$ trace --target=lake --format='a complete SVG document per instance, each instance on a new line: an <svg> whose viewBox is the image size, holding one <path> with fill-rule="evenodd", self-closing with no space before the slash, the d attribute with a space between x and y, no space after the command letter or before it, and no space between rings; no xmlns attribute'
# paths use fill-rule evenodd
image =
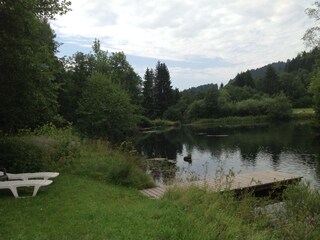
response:
<svg viewBox="0 0 320 240"><path fill-rule="evenodd" d="M188 126L184 126L178 129L173 129L139 134L135 139L135 146L139 153L147 158L148 171L153 177L158 185L164 185L176 182L211 179L231 172L236 174L267 170L286 172L294 175L303 176L304 180L310 182L312 187L320 188L320 137L314 134L312 130L308 124L301 122L292 122L284 124L280 124L269 126L242 128L211 127L205 126L198 127ZM153 158L165 158L172 161L162 160ZM184 158L191 155L191 161Z"/></svg>

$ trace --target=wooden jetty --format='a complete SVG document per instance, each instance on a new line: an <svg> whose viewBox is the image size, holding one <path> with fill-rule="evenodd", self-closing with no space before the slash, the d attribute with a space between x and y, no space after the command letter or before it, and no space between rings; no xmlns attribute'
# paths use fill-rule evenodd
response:
<svg viewBox="0 0 320 240"><path fill-rule="evenodd" d="M257 172L242 174L231 176L226 176L218 179L214 179L202 181L197 181L166 186L158 186L158 187L140 190L141 193L151 198L156 199L160 199L164 195L165 191L169 189L174 187L183 188L187 188L193 186L207 189L210 191L220 192L227 191L232 191L237 194L242 192L249 191L258 192L271 190L275 188L283 188L293 183L299 182L303 178L286 173L271 171L264 171L262 172Z"/></svg>

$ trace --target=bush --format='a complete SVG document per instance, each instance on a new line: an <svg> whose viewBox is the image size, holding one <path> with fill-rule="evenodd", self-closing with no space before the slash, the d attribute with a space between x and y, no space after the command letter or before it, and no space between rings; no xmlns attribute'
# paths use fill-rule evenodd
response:
<svg viewBox="0 0 320 240"><path fill-rule="evenodd" d="M27 130L20 131L18 136L1 137L0 142L0 165L6 168L11 172L23 172L46 171L62 168L71 163L76 158L79 156L79 141L72 133L72 128L69 126L63 129L57 129L54 125L48 124L40 128L33 131Z"/></svg>
<svg viewBox="0 0 320 240"><path fill-rule="evenodd" d="M292 106L290 102L287 97L283 94L281 94L277 96L270 101L267 107L267 113L268 117L272 120L287 120L291 118L292 116Z"/></svg>
<svg viewBox="0 0 320 240"><path fill-rule="evenodd" d="M152 121L148 118L144 116L140 115L138 115L136 116L137 126L140 128L148 128L153 126Z"/></svg>
<svg viewBox="0 0 320 240"><path fill-rule="evenodd" d="M186 111L185 118L185 120L189 121L205 117L206 115L205 109L205 105L204 100L198 100L196 101L195 101L191 104L189 106Z"/></svg>
<svg viewBox="0 0 320 240"><path fill-rule="evenodd" d="M183 117L183 109L181 109L179 105L175 105L170 107L164 112L163 118L168 120L175 121L181 121Z"/></svg>
<svg viewBox="0 0 320 240"><path fill-rule="evenodd" d="M27 172L40 171L44 169L45 163L42 155L42 151L38 148L34 147L31 143L20 138L14 137L10 138L0 138L0 166L5 167L8 172Z"/></svg>
<svg viewBox="0 0 320 240"><path fill-rule="evenodd" d="M252 116L261 115L265 114L266 110L264 105L263 100L252 99L248 99L237 103L236 106L237 110L237 115L242 116L246 116L250 115Z"/></svg>

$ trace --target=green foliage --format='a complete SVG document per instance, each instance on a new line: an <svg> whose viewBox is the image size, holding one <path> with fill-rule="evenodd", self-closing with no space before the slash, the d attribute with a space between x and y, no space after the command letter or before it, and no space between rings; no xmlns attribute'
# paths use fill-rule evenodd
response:
<svg viewBox="0 0 320 240"><path fill-rule="evenodd" d="M291 118L292 116L292 106L290 102L283 93L274 98L268 103L267 112L268 117L272 120L287 120Z"/></svg>
<svg viewBox="0 0 320 240"><path fill-rule="evenodd" d="M50 121L54 121L57 115L57 93L58 85L56 81L60 67L57 59L55 55L57 45L54 39L55 36L46 18L52 19L55 14L64 14L68 9L69 2L65 1L26 1L18 0L16 1L2 1L0 9L0 44L1 48L0 63L0 120L1 129L7 132L27 127L35 127Z"/></svg>
<svg viewBox="0 0 320 240"><path fill-rule="evenodd" d="M198 120L192 123L194 125L198 125L198 126L202 125L207 126L205 125L210 125L211 127L216 126L233 127L241 127L261 125L268 125L268 119L264 116L247 116L241 117L237 116L235 117L226 117L214 119L204 119Z"/></svg>
<svg viewBox="0 0 320 240"><path fill-rule="evenodd" d="M263 84L264 92L270 95L270 96L275 94L279 93L280 88L279 79L278 75L272 65L269 65L266 70L265 78L263 80Z"/></svg>
<svg viewBox="0 0 320 240"><path fill-rule="evenodd" d="M155 126L159 126L157 127L164 126L178 126L181 124L178 122L168 120L158 119L154 119L156 120L152 120L152 124Z"/></svg>
<svg viewBox="0 0 320 240"><path fill-rule="evenodd" d="M205 104L204 100L199 100L195 101L191 104L188 107L186 111L184 119L188 121L194 120L196 119L203 118L206 116L205 109Z"/></svg>
<svg viewBox="0 0 320 240"><path fill-rule="evenodd" d="M281 89L284 93L289 99L294 107L307 107L312 105L312 99L310 95L311 94L308 94L306 86L309 84L305 83L306 79L309 77L305 76L304 75L302 71L300 75L299 72L294 73L296 74L290 73L282 73L280 76L280 85Z"/></svg>
<svg viewBox="0 0 320 240"><path fill-rule="evenodd" d="M122 144L119 150L112 148L108 142L102 141L87 141L82 144L82 147L80 157L71 167L69 171L76 175L86 176L113 184L137 188L145 188L155 186L150 176L145 173L144 162L136 154L134 149L126 144Z"/></svg>
<svg viewBox="0 0 320 240"><path fill-rule="evenodd" d="M283 211L279 211L276 217L274 217L274 221L272 225L281 237L288 239L317 239L320 234L320 224L319 220L320 214L320 194L319 190L312 190L309 185L300 184L295 186L291 186L285 191L285 195L284 207Z"/></svg>
<svg viewBox="0 0 320 240"><path fill-rule="evenodd" d="M268 228L263 228L263 222L255 217L254 208L260 203L249 196L242 200L237 200L230 194L219 194L210 192L205 189L192 188L187 190L177 189L166 194L166 199L176 206L177 210L182 216L187 216L184 218L180 218L182 223L176 226L176 232L184 239L261 239L276 239ZM192 228L185 228L191 224L192 222Z"/></svg>
<svg viewBox="0 0 320 240"><path fill-rule="evenodd" d="M221 195L208 192L202 189L176 190L170 192L161 200L150 200L134 189L111 185L101 181L82 176L67 174L61 174L46 190L39 193L36 198L26 198L19 201L14 200L11 193L1 189L0 198L0 210L7 216L0 218L0 224L2 228L2 238L7 239L81 239L85 238L90 239L120 239L184 239L188 240L201 239L250 239L254 240L291 239L317 239L319 235L319 205L319 194L300 187L290 187L281 209L286 211L271 211L273 206L264 208L270 201L255 199L249 195L241 200L234 199L231 195ZM271 209L269 212L263 209Z"/></svg>
<svg viewBox="0 0 320 240"><path fill-rule="evenodd" d="M218 102L219 94L218 87L219 86L215 85L214 86L210 88L206 94L205 99L204 97L205 111L206 117L214 117L218 115Z"/></svg>
<svg viewBox="0 0 320 240"><path fill-rule="evenodd" d="M18 136L1 137L0 142L0 165L6 167L9 172L24 172L47 171L60 169L67 166L78 157L79 151L79 140L73 135L71 126L62 129L58 129L52 125L44 125L44 126L33 131L27 130L21 131Z"/></svg>
<svg viewBox="0 0 320 240"><path fill-rule="evenodd" d="M239 102L235 105L236 109L235 111L237 116L246 116L250 115L254 116L259 115L265 115L267 111L267 106L270 101L269 99L265 98L260 100L256 99L249 99L242 101Z"/></svg>
<svg viewBox="0 0 320 240"><path fill-rule="evenodd" d="M143 128L148 128L153 126L153 125L152 121L148 118L144 116L140 115L137 115L136 117L137 125L138 127Z"/></svg>
<svg viewBox="0 0 320 240"><path fill-rule="evenodd" d="M24 139L14 138L0 138L0 165L6 168L8 172L31 172L43 170L45 163L42 157L42 153L40 149L31 144L31 142Z"/></svg>
<svg viewBox="0 0 320 240"><path fill-rule="evenodd" d="M257 93L258 92L254 89L250 87L244 86L246 87L239 87L230 85L226 85L221 91L221 92L225 92L225 97L227 94L228 101L234 102L238 102L244 100L254 97Z"/></svg>
<svg viewBox="0 0 320 240"><path fill-rule="evenodd" d="M287 73L294 73L302 69L308 72L310 72L314 69L313 68L317 61L319 55L319 51L318 47L314 46L316 47L314 48L309 52L304 51L300 53L294 58L290 60L287 61L285 69Z"/></svg>
<svg viewBox="0 0 320 240"><path fill-rule="evenodd" d="M116 85L112 83L109 77L100 73L96 73L90 77L83 91L82 97L79 102L78 115L78 127L89 136L107 138L113 140L118 140L124 137L127 132L135 127L135 120L133 112L134 108L127 94Z"/></svg>
<svg viewBox="0 0 320 240"><path fill-rule="evenodd" d="M109 56L108 63L109 63L109 67L111 71L106 73L107 74L109 75L112 82L119 85L128 94L130 98L132 103L138 104L139 103L140 105L140 95L141 81L142 83L140 76L136 73L132 67L128 62L126 59L126 55L122 52L114 52Z"/></svg>
<svg viewBox="0 0 320 240"><path fill-rule="evenodd" d="M312 78L312 81L310 85L309 90L313 95L314 101L314 109L318 118L320 118L320 70L316 69Z"/></svg>
<svg viewBox="0 0 320 240"><path fill-rule="evenodd" d="M163 116L164 119L167 119L173 121L182 121L183 119L183 115L186 108L187 107L182 106L182 104L178 104L170 107L166 110Z"/></svg>
<svg viewBox="0 0 320 240"><path fill-rule="evenodd" d="M154 78L155 78L153 70L151 68L150 71L147 67L147 69L144 76L143 89L143 104L142 104L145 110L145 114L150 117L153 117L154 115Z"/></svg>
<svg viewBox="0 0 320 240"><path fill-rule="evenodd" d="M165 118L169 117L172 119L177 117L176 110L172 109L164 115L164 113L169 110L167 109L171 106L177 103L180 97L180 94L178 89L173 90L171 85L170 74L168 69L165 63L158 62L155 70L147 68L144 77L145 81L143 83L143 98L142 105L144 109L144 113L151 119L164 117Z"/></svg>
<svg viewBox="0 0 320 240"><path fill-rule="evenodd" d="M236 86L241 87L247 86L253 88L255 87L255 84L252 76L250 71L248 69L246 72L242 72L239 74L237 74L232 84Z"/></svg>

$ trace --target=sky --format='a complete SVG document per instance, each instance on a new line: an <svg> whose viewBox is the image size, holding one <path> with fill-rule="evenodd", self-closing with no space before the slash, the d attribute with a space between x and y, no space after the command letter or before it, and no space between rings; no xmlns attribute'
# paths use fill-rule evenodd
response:
<svg viewBox="0 0 320 240"><path fill-rule="evenodd" d="M63 44L59 48L59 56L70 56L78 51L89 53L95 37L100 40L102 49L111 52L123 51L126 55L128 61L139 75L143 78L146 68L155 68L157 61L165 62L169 70L173 87L182 90L209 83L225 84L239 72L257 68L273 62L282 61L293 58L300 52L307 49L301 39L307 28L313 26L312 20L308 18L304 11L307 7L312 7L313 0L214 0L107 0L72 0L71 11L65 15L57 17L51 24L57 36L57 41Z"/></svg>

